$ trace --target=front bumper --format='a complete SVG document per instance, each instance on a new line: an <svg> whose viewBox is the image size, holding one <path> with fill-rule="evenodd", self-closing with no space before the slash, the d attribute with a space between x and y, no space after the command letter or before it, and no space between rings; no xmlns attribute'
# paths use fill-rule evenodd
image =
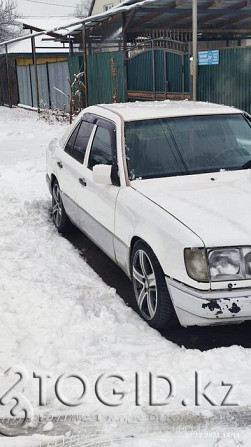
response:
<svg viewBox="0 0 251 447"><path fill-rule="evenodd" d="M201 326L225 324L241 323L246 320L251 320L251 288L226 291L206 291L196 290L192 288L166 277L166 281L169 292L176 312L181 325L186 326L196 325Z"/></svg>

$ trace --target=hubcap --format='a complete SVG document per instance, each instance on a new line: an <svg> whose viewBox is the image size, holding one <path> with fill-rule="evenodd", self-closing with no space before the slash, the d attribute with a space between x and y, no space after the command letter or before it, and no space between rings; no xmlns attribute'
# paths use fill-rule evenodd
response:
<svg viewBox="0 0 251 447"><path fill-rule="evenodd" d="M58 184L56 183L53 188L52 201L52 213L54 221L57 227L59 227L61 222L62 216L62 201Z"/></svg>
<svg viewBox="0 0 251 447"><path fill-rule="evenodd" d="M138 250L135 254L133 260L133 285L135 294L140 311L143 316L148 320L152 320L156 314L157 304L157 288L156 279L153 267L149 257L144 250Z"/></svg>

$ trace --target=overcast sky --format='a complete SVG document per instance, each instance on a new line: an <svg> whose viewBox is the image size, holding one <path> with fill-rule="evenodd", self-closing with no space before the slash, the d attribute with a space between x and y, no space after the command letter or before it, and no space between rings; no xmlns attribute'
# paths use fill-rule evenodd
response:
<svg viewBox="0 0 251 447"><path fill-rule="evenodd" d="M78 0L20 0L16 0L17 8L18 12L25 18L35 18L53 16L59 17L60 16L72 16L75 8L75 4L78 3Z"/></svg>

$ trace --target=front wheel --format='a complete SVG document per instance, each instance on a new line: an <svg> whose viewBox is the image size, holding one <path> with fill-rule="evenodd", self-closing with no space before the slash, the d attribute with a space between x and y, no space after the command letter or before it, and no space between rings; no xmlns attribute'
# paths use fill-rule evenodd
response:
<svg viewBox="0 0 251 447"><path fill-rule="evenodd" d="M59 185L57 181L58 180L55 180L52 187L52 217L55 225L57 229L60 233L65 234L71 233L74 229L74 227L67 215L64 208L63 204Z"/></svg>
<svg viewBox="0 0 251 447"><path fill-rule="evenodd" d="M164 274L156 256L150 247L142 241L138 241L133 248L131 256L131 275L133 286L134 294L138 310L143 319L148 322L150 326L158 330L165 328L172 328L178 325L178 320L169 295L165 280Z"/></svg>

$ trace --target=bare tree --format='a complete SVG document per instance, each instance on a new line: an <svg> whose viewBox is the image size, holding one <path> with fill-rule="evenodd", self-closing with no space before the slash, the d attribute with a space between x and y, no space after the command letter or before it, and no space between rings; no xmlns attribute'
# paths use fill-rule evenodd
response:
<svg viewBox="0 0 251 447"><path fill-rule="evenodd" d="M90 9L92 2L92 0L81 0L75 5L75 9L74 16L81 18L84 18L88 16L89 14Z"/></svg>
<svg viewBox="0 0 251 447"><path fill-rule="evenodd" d="M17 12L15 2L12 0L8 0L6 1L0 0L0 42L15 37L19 34L20 34L20 26L17 25L16 19L20 17Z"/></svg>

